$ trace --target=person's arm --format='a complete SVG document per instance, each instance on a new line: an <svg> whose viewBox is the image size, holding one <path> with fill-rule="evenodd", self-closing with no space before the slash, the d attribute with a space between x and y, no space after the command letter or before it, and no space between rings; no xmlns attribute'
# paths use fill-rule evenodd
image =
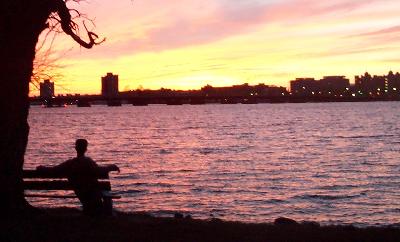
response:
<svg viewBox="0 0 400 242"><path fill-rule="evenodd" d="M42 172L56 174L64 173L68 171L70 166L70 160L68 160L58 165L50 167L44 166L40 166L36 167L36 169L37 171Z"/></svg>
<svg viewBox="0 0 400 242"><path fill-rule="evenodd" d="M118 166L114 164L101 166L96 163L96 162L89 158L88 158L95 169L97 170L98 174L107 174L112 171L116 171L120 172L120 170Z"/></svg>
<svg viewBox="0 0 400 242"><path fill-rule="evenodd" d="M115 171L120 172L120 170L118 166L114 164L109 165L105 166L105 169L109 170L108 171L108 172Z"/></svg>
<svg viewBox="0 0 400 242"><path fill-rule="evenodd" d="M114 164L111 165L99 166L99 168L101 171L102 172L108 172L106 173L113 171L121 172L120 171L120 170L118 166Z"/></svg>

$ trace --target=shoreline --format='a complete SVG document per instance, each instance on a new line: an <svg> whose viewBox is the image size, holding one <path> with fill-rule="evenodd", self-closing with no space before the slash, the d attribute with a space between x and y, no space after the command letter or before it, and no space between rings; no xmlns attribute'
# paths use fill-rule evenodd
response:
<svg viewBox="0 0 400 242"><path fill-rule="evenodd" d="M400 220L395 222L389 222L387 221L373 224L371 223L356 221L351 221L345 222L330 220L321 220L310 218L295 218L288 215L277 215L277 217L270 216L265 219L257 218L257 215L251 216L251 220L238 220L232 217L210 213L209 216L204 216L194 213L190 213L190 211L168 210L157 211L135 210L131 211L117 207L116 208L114 203L114 210L117 214L124 215L130 215L134 216L139 215L144 215L155 218L166 219L174 218L174 216L178 216L182 218L189 217L194 220L208 221L217 220L228 222L246 224L273 224L275 219L282 217L289 218L300 224L317 223L322 227L337 226L351 226L362 229L365 228L385 228L389 227L400 228ZM62 214L68 211L73 215L81 213L80 203L78 202L72 206L53 206L50 204L40 205L30 202L33 206L43 211L49 211L50 215L57 214Z"/></svg>
<svg viewBox="0 0 400 242"><path fill-rule="evenodd" d="M362 228L351 225L320 225L316 222L308 222L298 223L293 220L285 218L276 219L274 223L246 223L221 220L217 218L205 220L196 219L176 213L174 218L154 217L146 213L135 213L117 212L114 217L94 218L83 216L78 209L59 208L57 209L44 209L42 214L21 218L15 218L11 219L1 218L1 230L0 241L123 241L187 241L255 241L343 241L383 241L387 242L400 240L400 229L399 224L381 227L368 227Z"/></svg>

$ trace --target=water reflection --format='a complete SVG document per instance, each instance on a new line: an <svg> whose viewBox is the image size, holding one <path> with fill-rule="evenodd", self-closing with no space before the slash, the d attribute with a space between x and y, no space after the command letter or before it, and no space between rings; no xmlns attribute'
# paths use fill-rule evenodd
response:
<svg viewBox="0 0 400 242"><path fill-rule="evenodd" d="M286 216L300 220L316 220L331 223L346 223L357 222L367 224L398 222L400 202L400 182L398 161L400 157L399 103L376 103L287 104L174 106L155 106L139 107L125 106L117 108L95 107L82 109L71 107L60 109L32 108L30 117L31 131L25 167L56 164L73 156L73 142L78 137L86 137L90 143L88 155L100 163L117 163L122 172L113 179L113 186L123 197L115 206L122 210L142 210L164 215L177 211L189 213L196 217L220 216L226 219L246 221L270 221L279 216ZM39 204L57 206L66 201L37 200Z"/></svg>

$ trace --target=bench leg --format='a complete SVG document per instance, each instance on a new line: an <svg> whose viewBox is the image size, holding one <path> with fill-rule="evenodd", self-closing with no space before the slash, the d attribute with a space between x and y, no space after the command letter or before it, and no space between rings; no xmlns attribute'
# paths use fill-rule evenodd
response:
<svg viewBox="0 0 400 242"><path fill-rule="evenodd" d="M104 212L106 216L112 216L113 214L113 204L112 197L110 197L108 193L103 193L103 204Z"/></svg>

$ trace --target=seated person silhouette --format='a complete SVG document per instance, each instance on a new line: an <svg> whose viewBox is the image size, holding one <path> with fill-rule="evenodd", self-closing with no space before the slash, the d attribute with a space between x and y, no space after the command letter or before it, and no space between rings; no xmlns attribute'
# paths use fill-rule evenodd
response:
<svg viewBox="0 0 400 242"><path fill-rule="evenodd" d="M38 166L36 170L60 174L66 174L70 183L72 186L75 193L82 204L84 215L97 216L110 214L113 211L107 211L107 204L104 203L102 193L99 187L99 183L97 178L99 173L114 171L120 171L118 167L115 164L101 167L96 164L97 163L90 158L85 156L87 149L88 143L86 139L77 139L75 143L75 148L77 153L77 157L66 161L56 166L52 167Z"/></svg>

